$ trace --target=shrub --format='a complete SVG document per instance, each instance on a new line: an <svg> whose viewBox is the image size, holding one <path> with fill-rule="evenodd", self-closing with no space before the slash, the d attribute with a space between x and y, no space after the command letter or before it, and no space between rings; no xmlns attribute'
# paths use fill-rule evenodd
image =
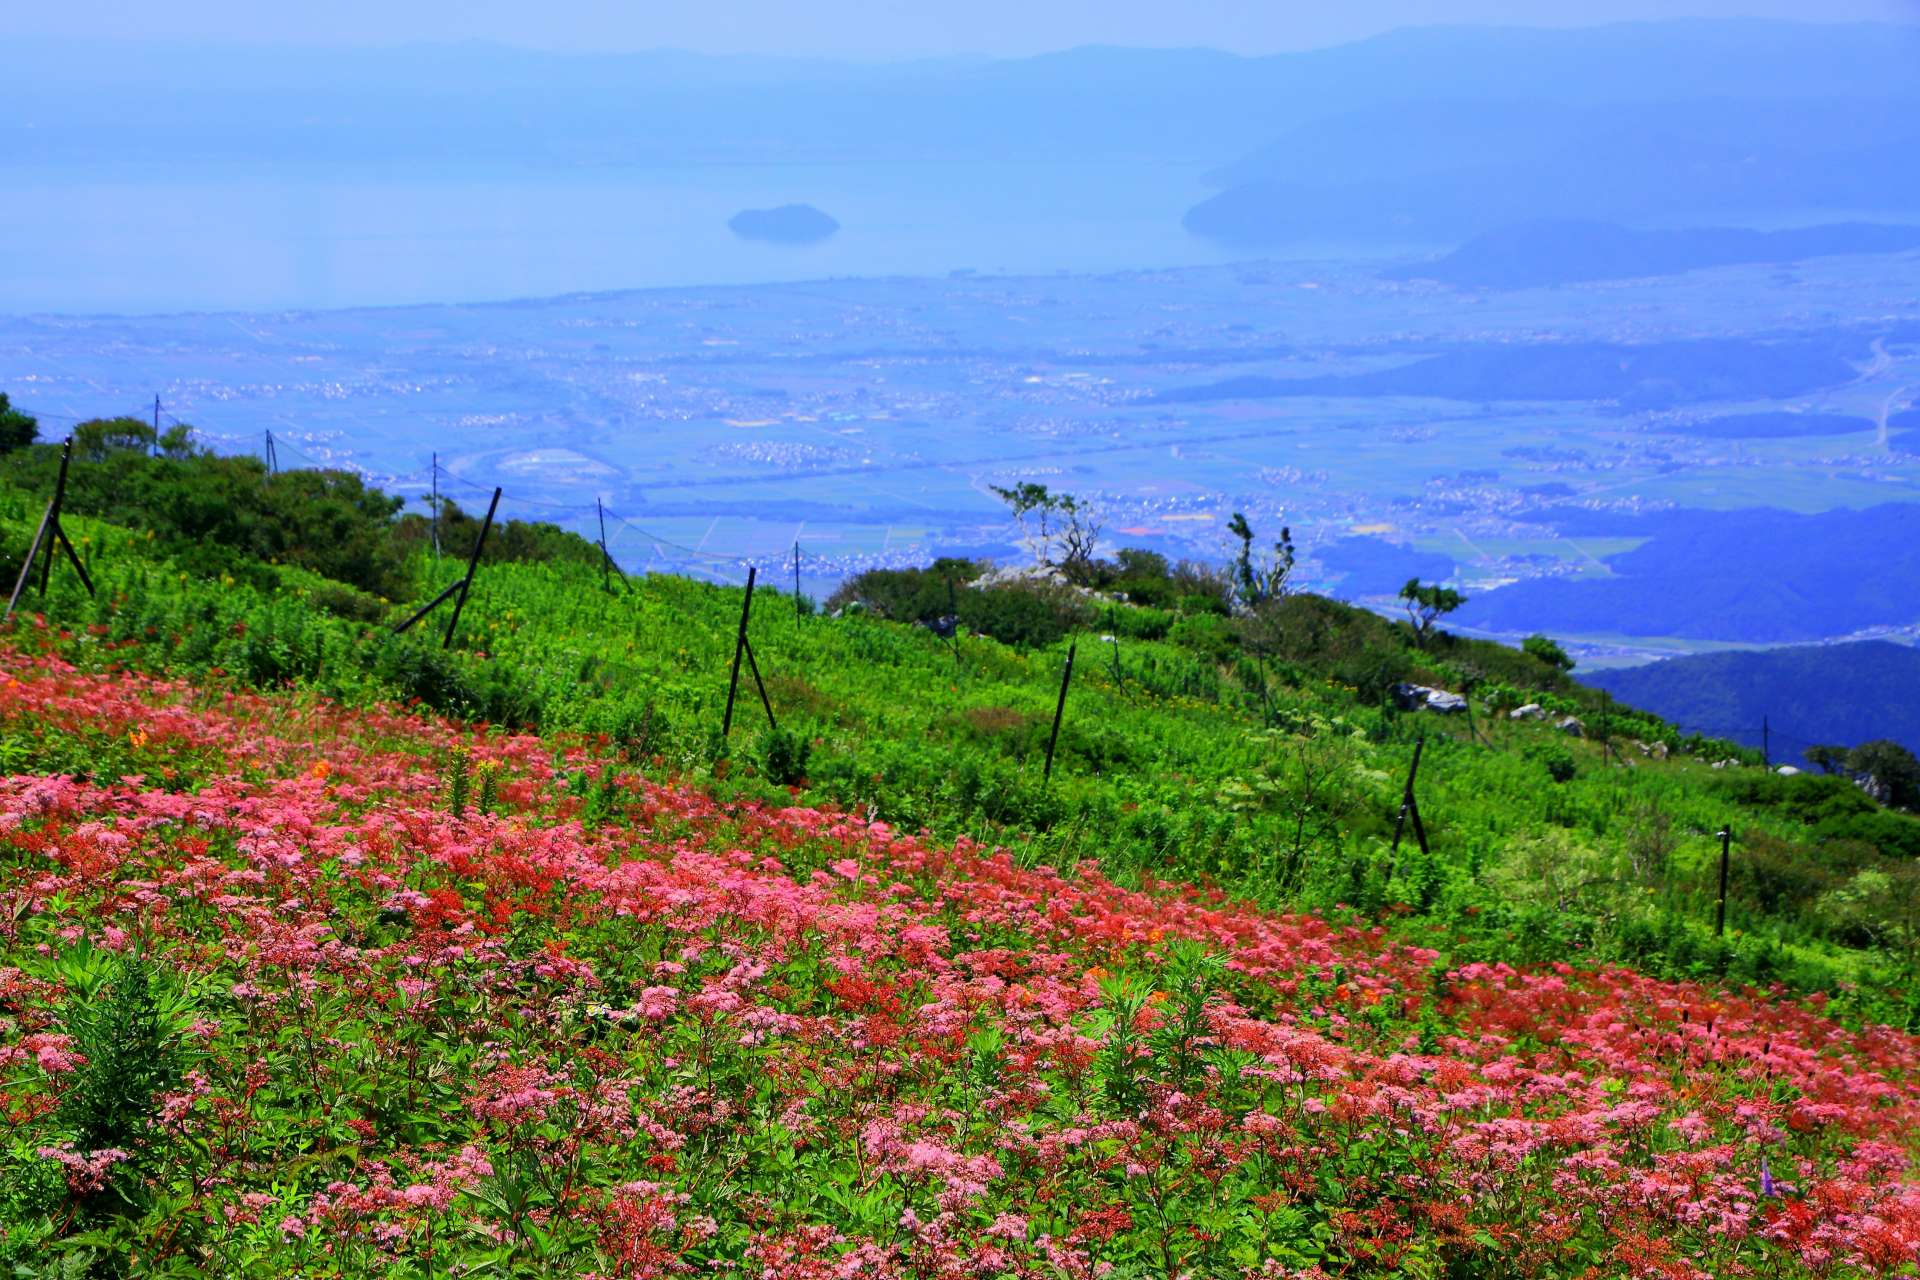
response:
<svg viewBox="0 0 1920 1280"><path fill-rule="evenodd" d="M1179 619L1170 629L1167 639L1213 662L1225 662L1231 658L1236 648L1234 633L1225 618L1212 613L1196 613Z"/></svg>
<svg viewBox="0 0 1920 1280"><path fill-rule="evenodd" d="M960 599L959 622L972 631L1019 648L1044 648L1058 643L1071 631L1088 624L1093 612L1077 593L1069 589L1042 585L1026 586L1009 585L981 590L966 589Z"/></svg>
<svg viewBox="0 0 1920 1280"><path fill-rule="evenodd" d="M176 1046L163 1014L153 971L143 959L117 957L95 971L105 978L92 996L70 991L65 1026L83 1063L59 1103L59 1120L73 1135L77 1151L96 1151L111 1148L135 1151L145 1146L152 1133L157 1095L172 1084L176 1076Z"/></svg>
<svg viewBox="0 0 1920 1280"><path fill-rule="evenodd" d="M1226 599L1215 595L1200 593L1190 593L1180 597L1177 603L1180 612L1190 615L1206 615L1211 614L1223 617L1230 615L1230 607Z"/></svg>
<svg viewBox="0 0 1920 1280"><path fill-rule="evenodd" d="M805 783L812 743L805 735L788 728L769 728L762 733L758 745L758 757L763 773L769 781L782 786L797 786Z"/></svg>
<svg viewBox="0 0 1920 1280"><path fill-rule="evenodd" d="M1562 671L1572 671L1576 665L1574 661L1557 642L1544 635L1537 634L1527 637L1522 644L1522 652L1547 665Z"/></svg>
<svg viewBox="0 0 1920 1280"><path fill-rule="evenodd" d="M1178 616L1169 610L1153 608L1129 608L1114 610L1106 624L1113 634L1130 639L1152 641L1166 638Z"/></svg>
<svg viewBox="0 0 1920 1280"><path fill-rule="evenodd" d="M1572 753L1568 747L1558 742L1544 742L1533 745L1526 751L1526 755L1544 768L1547 774L1555 783L1564 784L1572 781L1577 774L1577 766Z"/></svg>
<svg viewBox="0 0 1920 1280"><path fill-rule="evenodd" d="M341 583L326 582L315 587L308 595L308 602L314 607L331 615L355 622L374 624L382 622L387 615L388 605L376 596Z"/></svg>

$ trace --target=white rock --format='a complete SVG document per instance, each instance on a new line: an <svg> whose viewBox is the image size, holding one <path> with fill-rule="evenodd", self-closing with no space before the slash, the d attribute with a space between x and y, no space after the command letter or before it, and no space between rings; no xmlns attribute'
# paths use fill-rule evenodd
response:
<svg viewBox="0 0 1920 1280"><path fill-rule="evenodd" d="M1464 696L1449 691L1403 682L1392 687L1391 694L1397 707L1404 711L1415 711L1423 709L1442 714L1460 713L1467 710L1467 703Z"/></svg>

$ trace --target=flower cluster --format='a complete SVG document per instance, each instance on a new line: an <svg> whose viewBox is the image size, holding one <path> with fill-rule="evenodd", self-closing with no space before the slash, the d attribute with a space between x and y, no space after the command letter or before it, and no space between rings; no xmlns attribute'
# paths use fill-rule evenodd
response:
<svg viewBox="0 0 1920 1280"><path fill-rule="evenodd" d="M618 768L588 749L379 710L224 695L132 675L87 675L51 659L0 655L0 729L32 753L90 743L107 769L39 768L0 779L0 1116L67 1176L70 1224L122 1179L179 1206L142 1249L212 1270L363 1273L523 1265L612 1277L1310 1276L1456 1272L1561 1275L1899 1274L1920 1265L1920 1193L1908 1164L1920 1126L1920 1043L1892 1030L1842 1028L1811 1003L1568 966L1453 965L1385 929L1262 911L1200 886L1112 883L1094 863L1045 868L967 841L944 845L838 811L719 803L696 788L630 774L607 778L592 825L567 774ZM63 1125L91 1070L68 1028L79 997L64 958L80 947L146 958L168 985L179 1084L154 1099L139 1149L76 1150ZM492 811L448 804L450 770L497 770Z"/></svg>

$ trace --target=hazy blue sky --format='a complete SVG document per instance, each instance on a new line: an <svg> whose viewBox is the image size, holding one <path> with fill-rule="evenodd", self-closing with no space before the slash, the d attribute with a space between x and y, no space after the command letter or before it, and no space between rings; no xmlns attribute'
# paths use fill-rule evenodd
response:
<svg viewBox="0 0 1920 1280"><path fill-rule="evenodd" d="M1017 55L1094 43L1152 46L1208 46L1256 54L1329 44L1407 25L1492 22L1555 26L1679 16L1759 16L1809 19L1920 21L1920 0L986 0L540 0L329 0L323 4L277 3L272 0L60 0L56 4L24 0L0 6L0 35L105 36L315 44L370 44L471 38L550 49L619 51L671 47L710 51L879 57L970 52Z"/></svg>

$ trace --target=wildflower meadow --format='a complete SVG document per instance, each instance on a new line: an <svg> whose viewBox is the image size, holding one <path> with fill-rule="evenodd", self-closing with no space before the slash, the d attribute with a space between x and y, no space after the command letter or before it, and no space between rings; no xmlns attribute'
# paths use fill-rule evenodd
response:
<svg viewBox="0 0 1920 1280"><path fill-rule="evenodd" d="M1920 1191L1908 1172L1920 1118L1920 1040L1826 1016L1822 999L1656 980L1619 968L1460 962L1351 914L1281 914L1193 883L1109 880L1094 856L1058 866L965 838L935 841L849 811L733 796L623 760L592 739L504 732L391 707L219 689L11 649L0 655L0 1111L0 1257L15 1275L812 1277L1831 1276L1912 1274L1920 1255Z"/></svg>

